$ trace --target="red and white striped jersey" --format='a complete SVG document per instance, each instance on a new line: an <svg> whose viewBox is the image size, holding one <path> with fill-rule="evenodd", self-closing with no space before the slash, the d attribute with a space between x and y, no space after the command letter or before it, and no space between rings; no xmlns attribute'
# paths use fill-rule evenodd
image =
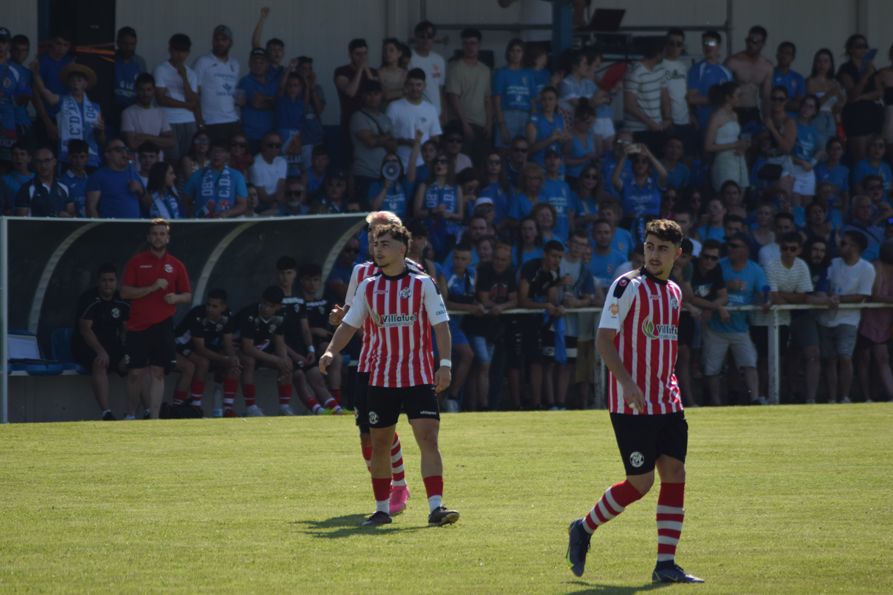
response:
<svg viewBox="0 0 893 595"><path fill-rule="evenodd" d="M683 406L675 372L678 350L678 327L682 301L681 289L672 281L663 281L647 273L644 268L621 276L611 285L598 327L617 331L614 343L624 367L644 395L645 409L642 413L648 415L668 414L682 411ZM623 389L614 375L609 373L608 392L608 408L611 413L636 414L623 400Z"/></svg>
<svg viewBox="0 0 893 595"><path fill-rule="evenodd" d="M364 350L368 356L366 362L370 376L369 386L397 388L434 384L434 369L431 327L449 320L445 305L433 280L427 275L412 271L407 267L400 275L389 277L381 273L366 278L360 284L350 309L343 319L344 323L357 328L369 329L364 338Z"/></svg>
<svg viewBox="0 0 893 595"><path fill-rule="evenodd" d="M371 260L361 264L355 265L352 272L345 298L345 307L351 307L352 306L358 285L365 279L381 272L380 267ZM368 337L372 331L372 324L371 320L367 320L364 324L362 330L363 334L361 350L358 361L357 372L364 373L369 371ZM426 274L421 265L407 258L405 261L408 268L411 272L419 274Z"/></svg>

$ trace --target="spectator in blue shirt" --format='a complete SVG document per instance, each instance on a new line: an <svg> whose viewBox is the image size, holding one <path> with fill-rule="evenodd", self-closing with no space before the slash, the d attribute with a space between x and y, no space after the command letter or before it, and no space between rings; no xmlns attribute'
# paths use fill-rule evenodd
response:
<svg viewBox="0 0 893 595"><path fill-rule="evenodd" d="M849 202L850 176L850 169L841 162L844 152L843 142L836 136L827 141L825 148L826 159L816 164L815 173L817 185L827 182L834 186L834 202L829 204L845 210Z"/></svg>
<svg viewBox="0 0 893 595"><path fill-rule="evenodd" d="M551 148L560 153L564 144L570 139L563 116L558 111L558 97L557 90L551 86L547 86L542 91L540 96L541 110L537 113L531 116L526 128L526 134L530 147L530 159L543 166L546 149Z"/></svg>
<svg viewBox="0 0 893 595"><path fill-rule="evenodd" d="M627 260L627 254L614 249L612 245L616 231L606 219L598 219L593 223L592 234L594 242L594 248L590 264L590 270L602 289L608 289L616 276L617 268Z"/></svg>
<svg viewBox="0 0 893 595"><path fill-rule="evenodd" d="M712 110L709 98L709 91L712 86L733 80L732 73L720 63L721 45L721 38L718 32L710 30L702 33L702 47L704 59L694 64L689 71L687 85L688 89L687 96L688 103L696 108L697 119L701 130L706 130Z"/></svg>
<svg viewBox="0 0 893 595"><path fill-rule="evenodd" d="M68 167L60 178L59 181L68 188L69 195L74 203L77 217L86 217L86 186L89 177L86 168L89 158L89 147L85 141L78 139L72 139L68 144Z"/></svg>
<svg viewBox="0 0 893 595"><path fill-rule="evenodd" d="M788 99L785 109L793 118L799 108L800 101L806 94L806 83L804 77L790 68L796 57L796 45L789 41L783 41L778 46L776 55L777 65L773 72L772 87L782 86L788 91Z"/></svg>
<svg viewBox="0 0 893 595"><path fill-rule="evenodd" d="M534 204L545 200L543 189L545 182L545 173L542 167L534 163L528 163L522 170L519 182L519 190L514 194L509 212L509 218L519 221L531 214Z"/></svg>
<svg viewBox="0 0 893 595"><path fill-rule="evenodd" d="M118 218L137 219L142 216L141 197L145 196L142 183L135 168L128 161L127 148L123 140L115 138L109 141L105 149L105 166L101 167L89 177L86 187L86 216L92 218Z"/></svg>
<svg viewBox="0 0 893 595"><path fill-rule="evenodd" d="M864 179L870 175L880 176L883 180L885 194L885 198L889 196L893 179L893 171L891 171L890 165L883 160L886 150L886 144L882 137L877 134L869 136L867 152L867 157L857 162L852 173L852 183L856 193L864 193L863 183Z"/></svg>
<svg viewBox="0 0 893 595"><path fill-rule="evenodd" d="M45 53L41 54L38 59L40 76L45 81L47 89L56 95L62 95L67 92L67 88L60 76L63 68L73 61L74 57L69 52L71 45L71 36L66 32L60 31L52 37ZM58 109L58 105L48 107L49 116L54 117Z"/></svg>
<svg viewBox="0 0 893 595"><path fill-rule="evenodd" d="M682 160L684 157L684 142L682 138L678 136L669 136L665 142L662 163L667 172L667 187L679 190L687 188L689 184L690 172L689 168Z"/></svg>
<svg viewBox="0 0 893 595"><path fill-rule="evenodd" d="M659 216L660 212L662 191L666 187L667 173L660 161L656 159L646 145L637 143L627 146L622 158L615 166L612 176L612 183L616 191L621 194L624 217L636 219L646 215ZM633 162L633 174L631 179L625 181L623 177L623 165L628 158ZM652 168L656 174L652 174Z"/></svg>
<svg viewBox="0 0 893 595"><path fill-rule="evenodd" d="M114 97L113 109L109 112L109 124L113 131L120 131L120 121L123 110L136 102L137 95L136 80L140 74L147 72L145 60L135 53L137 42L137 33L132 27L126 26L118 30L116 41L117 50L115 56L115 75L113 91Z"/></svg>
<svg viewBox="0 0 893 595"><path fill-rule="evenodd" d="M631 233L627 228L618 226L623 218L623 211L620 203L613 199L601 202L600 217L608 221L611 225L614 231L611 245L613 250L628 256L634 245L634 241Z"/></svg>
<svg viewBox="0 0 893 595"><path fill-rule="evenodd" d="M184 189L184 196L190 207L186 211L196 218L229 218L243 215L247 210L247 186L241 173L227 165L229 158L229 148L226 143L214 142L211 148L210 165L195 172L188 180Z"/></svg>
<svg viewBox="0 0 893 595"><path fill-rule="evenodd" d="M274 123L275 129L283 140L283 152L288 164L288 175L301 175L303 170L308 164L303 163L303 155L302 138L306 117L305 93L302 80L299 74L295 72L290 72L285 79L284 86L276 100Z"/></svg>
<svg viewBox="0 0 893 595"><path fill-rule="evenodd" d="M33 74L26 64L30 51L30 41L27 36L19 34L12 37L10 47L10 59L9 65L19 74L19 84L15 96L15 121L19 140L25 142L26 146L33 146L32 128L33 124L28 112L28 103L33 101Z"/></svg>
<svg viewBox="0 0 893 595"><path fill-rule="evenodd" d="M551 205L555 210L554 232L557 239L565 243L569 238L570 231L574 228L574 219L579 209L576 202L576 196L561 176L562 164L561 155L551 149L546 152L546 174L543 189L546 203Z"/></svg>
<svg viewBox="0 0 893 595"><path fill-rule="evenodd" d="M534 80L531 72L522 66L524 51L524 42L517 38L509 41L505 53L506 65L494 71L492 87L492 97L495 119L494 139L496 147L503 148L510 146L513 138L524 134L531 109L532 99L534 95Z"/></svg>
<svg viewBox="0 0 893 595"><path fill-rule="evenodd" d="M26 147L20 143L16 143L10 148L12 169L2 177L2 183L13 197L17 194L20 187L32 179L33 175L30 169L31 160L31 156Z"/></svg>
<svg viewBox="0 0 893 595"><path fill-rule="evenodd" d="M241 107L242 123L242 129L249 141L251 153L257 152L263 135L273 128L274 107L278 89L278 81L269 74L269 61L265 50L258 48L253 48L250 54L249 67L250 73L241 79L237 86L236 103Z"/></svg>
<svg viewBox="0 0 893 595"><path fill-rule="evenodd" d="M409 165L408 172L404 173L402 161L396 153L390 152L384 156L381 166L381 178L370 184L367 198L369 210L375 211L384 210L392 212L402 219L407 218L410 205L413 199L412 191L415 185L416 175L416 163L420 148L417 138L408 161Z"/></svg>
<svg viewBox="0 0 893 595"><path fill-rule="evenodd" d="M478 194L481 198L486 197L492 200L492 206L494 211L492 223L499 229L509 216L512 191L503 161L498 151L494 150L487 154L485 174ZM522 139L517 139L512 145L516 144ZM522 142L526 147L526 141Z"/></svg>

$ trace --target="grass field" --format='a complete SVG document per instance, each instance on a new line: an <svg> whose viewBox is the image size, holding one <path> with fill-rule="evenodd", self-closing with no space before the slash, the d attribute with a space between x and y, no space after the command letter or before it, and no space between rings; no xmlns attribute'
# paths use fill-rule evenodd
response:
<svg viewBox="0 0 893 595"><path fill-rule="evenodd" d="M403 420L407 475L413 495L406 512L385 528L361 529L357 525L372 508L370 487L351 418L268 418L147 422L30 424L0 427L0 591L86 592L511 593L630 593L648 590L655 548L654 491L595 534L585 576L576 580L565 566L566 525L583 514L606 487L623 476L606 412L452 414L444 418L441 435L445 464L445 502L463 513L456 526L429 529L416 447ZM705 585L668 587L702 593L893 592L893 458L893 404L698 409L687 412L690 426L686 519L678 558L683 567L709 581Z"/></svg>

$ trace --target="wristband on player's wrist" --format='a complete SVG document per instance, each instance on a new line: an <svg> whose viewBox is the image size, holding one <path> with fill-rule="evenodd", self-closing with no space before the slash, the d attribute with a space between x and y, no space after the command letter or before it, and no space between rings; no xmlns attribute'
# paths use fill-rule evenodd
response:
<svg viewBox="0 0 893 595"><path fill-rule="evenodd" d="M452 368L452 364L451 360L447 359L441 359L440 362L440 367Z"/></svg>
<svg viewBox="0 0 893 595"><path fill-rule="evenodd" d="M309 353L315 353L315 347L311 345L311 346L308 347L307 350Z"/></svg>

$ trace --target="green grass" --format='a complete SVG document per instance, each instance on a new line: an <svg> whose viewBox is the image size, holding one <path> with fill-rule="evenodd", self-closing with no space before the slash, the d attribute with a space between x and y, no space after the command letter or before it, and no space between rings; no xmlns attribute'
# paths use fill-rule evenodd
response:
<svg viewBox="0 0 893 595"><path fill-rule="evenodd" d="M622 468L605 411L448 415L443 420L441 443L445 461L445 502L463 513L455 527L426 528L427 508L418 469L418 453L405 421L401 421L412 497L407 511L390 525L373 531L356 526L372 509L371 492L352 419L312 417L148 422L32 424L0 427L0 591L352 593L504 593L631 592L648 589L656 546L654 519L655 490L595 534L585 576L577 580L564 565L567 522L584 514L605 488L622 477ZM670 587L706 593L890 592L893 587L893 465L889 448L893 430L893 404L792 406L691 410L686 522L678 556L683 567L709 581L698 587Z"/></svg>

